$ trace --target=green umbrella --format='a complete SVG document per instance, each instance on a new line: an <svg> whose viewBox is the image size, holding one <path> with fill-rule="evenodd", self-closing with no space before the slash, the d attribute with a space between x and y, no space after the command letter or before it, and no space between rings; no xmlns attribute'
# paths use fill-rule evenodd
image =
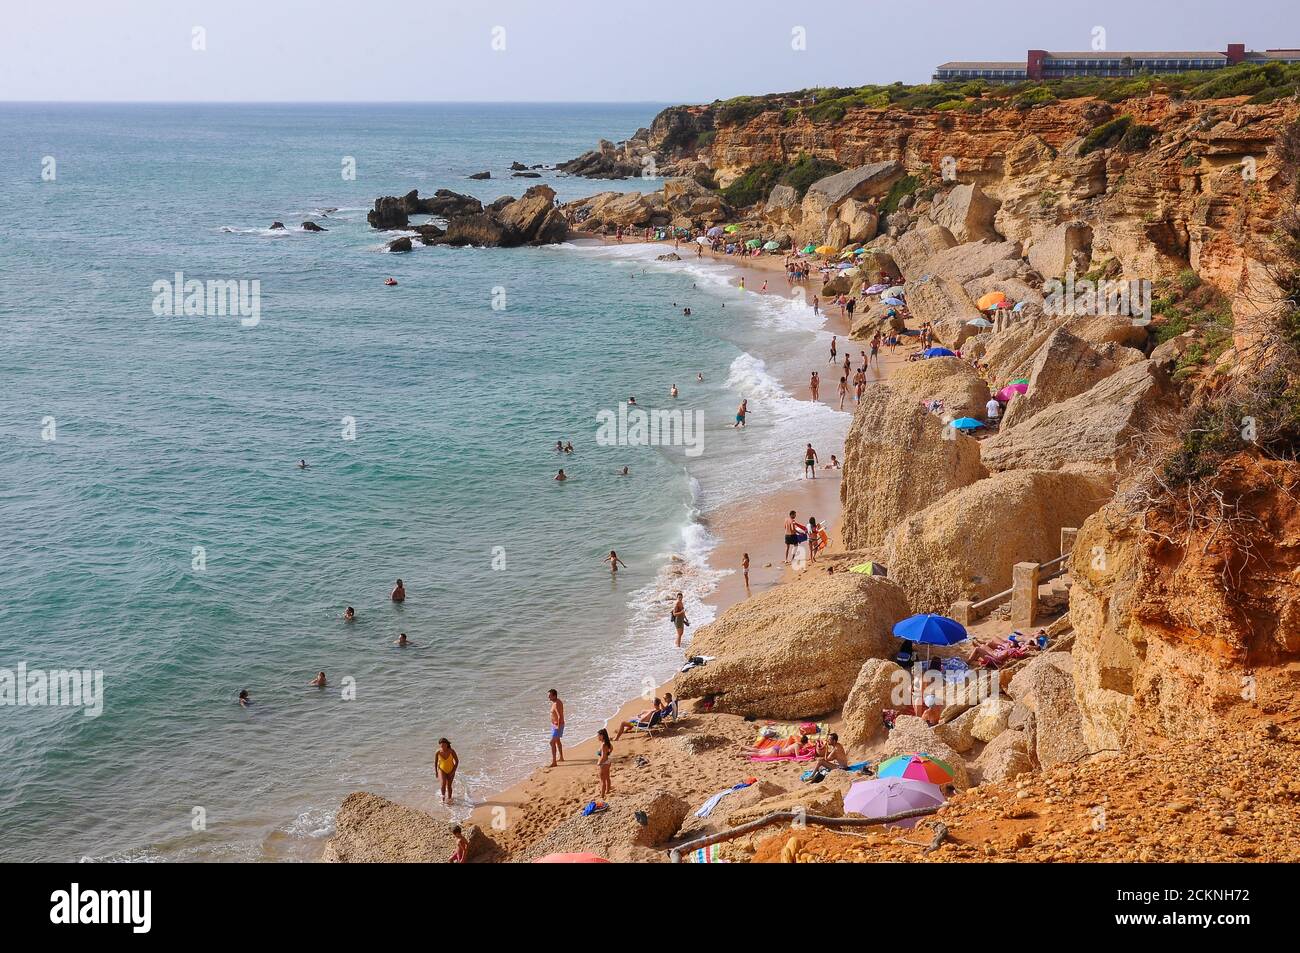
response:
<svg viewBox="0 0 1300 953"><path fill-rule="evenodd" d="M732 224L725 226L724 231L729 233L733 233L739 229L739 225Z"/></svg>
<svg viewBox="0 0 1300 953"><path fill-rule="evenodd" d="M779 249L780 247L779 243L773 240L770 240L762 245L763 249L771 251Z"/></svg>
<svg viewBox="0 0 1300 953"><path fill-rule="evenodd" d="M750 248L756 248L761 247L762 243L760 239L751 239L745 242L745 247Z"/></svg>
<svg viewBox="0 0 1300 953"><path fill-rule="evenodd" d="M1027 385L1030 383L1029 379L1021 377L1023 378L1018 378L1008 381L1009 385L1022 384Z"/></svg>
<svg viewBox="0 0 1300 953"><path fill-rule="evenodd" d="M810 255L816 253L816 248L813 244L809 243L806 247L803 248L801 253L805 255Z"/></svg>

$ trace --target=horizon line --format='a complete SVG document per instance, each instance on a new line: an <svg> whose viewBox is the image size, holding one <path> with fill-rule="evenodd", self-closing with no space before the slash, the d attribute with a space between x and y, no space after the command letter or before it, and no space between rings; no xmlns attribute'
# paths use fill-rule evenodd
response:
<svg viewBox="0 0 1300 953"><path fill-rule="evenodd" d="M333 100L329 99L313 100L209 100L205 99L187 100L136 100L88 99L20 100L0 99L0 105L659 105L670 100L435 100ZM721 101L717 99L708 102Z"/></svg>

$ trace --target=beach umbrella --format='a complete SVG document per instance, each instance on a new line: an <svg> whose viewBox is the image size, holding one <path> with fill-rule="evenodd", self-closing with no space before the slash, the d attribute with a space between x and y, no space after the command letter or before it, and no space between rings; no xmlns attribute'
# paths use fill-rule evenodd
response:
<svg viewBox="0 0 1300 953"><path fill-rule="evenodd" d="M1009 401L1016 395L1025 393L1028 388L1028 384L1015 383L1008 386L997 392L996 396L999 401L1005 402Z"/></svg>
<svg viewBox="0 0 1300 953"><path fill-rule="evenodd" d="M762 245L763 249L771 251L772 250L776 250L780 248L780 246L778 242L770 240Z"/></svg>
<svg viewBox="0 0 1300 953"><path fill-rule="evenodd" d="M1023 385L1027 388L1029 384L1029 380L1026 378L1021 377L1021 378L1012 379L1012 380L1008 382L1008 386L1017 385Z"/></svg>
<svg viewBox="0 0 1300 953"><path fill-rule="evenodd" d="M810 243L801 250L801 254L810 255L816 253L817 249L813 244Z"/></svg>
<svg viewBox="0 0 1300 953"><path fill-rule="evenodd" d="M850 567L848 571L860 574L876 576L887 576L887 568L878 562L866 562Z"/></svg>
<svg viewBox="0 0 1300 953"><path fill-rule="evenodd" d="M934 614L916 614L895 624L892 630L895 637L917 643L929 645L951 645L963 641L967 638L966 630L961 624L950 618Z"/></svg>
<svg viewBox="0 0 1300 953"><path fill-rule="evenodd" d="M724 231L728 233L733 233L739 230L739 226L734 224L729 225L725 226Z"/></svg>
<svg viewBox="0 0 1300 953"><path fill-rule="evenodd" d="M985 425L977 419L966 417L955 419L950 424L954 429L963 430L974 430Z"/></svg>
<svg viewBox="0 0 1300 953"><path fill-rule="evenodd" d="M696 243L703 245L710 245L711 241L706 237L701 236L695 239Z"/></svg>
<svg viewBox="0 0 1300 953"><path fill-rule="evenodd" d="M885 296L892 297L903 297L905 293L904 287L896 285L886 289L883 293Z"/></svg>
<svg viewBox="0 0 1300 953"><path fill-rule="evenodd" d="M971 319L966 322L967 325L986 329L995 327L993 323L984 318L980 317L978 318Z"/></svg>
<svg viewBox="0 0 1300 953"><path fill-rule="evenodd" d="M1006 304L1007 300L1006 296L1003 292L997 291L991 291L980 297L977 302L977 306L981 311L988 310Z"/></svg>
<svg viewBox="0 0 1300 953"><path fill-rule="evenodd" d="M888 305L898 307L905 306L905 302L901 299L896 297L889 296L887 297L882 297L882 302Z"/></svg>
<svg viewBox="0 0 1300 953"><path fill-rule="evenodd" d="M859 273L859 269L856 267L849 267L841 272L842 276L851 277L855 276Z"/></svg>
<svg viewBox="0 0 1300 953"><path fill-rule="evenodd" d="M872 779L856 782L844 796L843 807L845 814L857 814L865 817L880 818L911 810L938 806L944 802L945 798L939 786L934 783L902 777L872 778ZM921 817L892 822L889 826L911 829Z"/></svg>
<svg viewBox="0 0 1300 953"><path fill-rule="evenodd" d="M866 294L878 294L886 289L886 285L877 283L864 290Z"/></svg>
<svg viewBox="0 0 1300 953"><path fill-rule="evenodd" d="M750 239L745 242L745 246L748 248L759 248L762 244L761 240L757 239Z"/></svg>
<svg viewBox="0 0 1300 953"><path fill-rule="evenodd" d="M954 352L946 348L940 347L932 347L925 350L921 355L925 358L930 358L948 356L956 356Z"/></svg>
<svg viewBox="0 0 1300 953"><path fill-rule="evenodd" d="M954 777L954 772L951 765L924 752L895 756L880 763L877 768L877 779L902 778L937 785L951 783Z"/></svg>
<svg viewBox="0 0 1300 953"><path fill-rule="evenodd" d="M855 250L854 253L855 256L863 255L868 253L868 249L864 247L860 247Z"/></svg>
<svg viewBox="0 0 1300 953"><path fill-rule="evenodd" d="M826 245L822 245L815 249L816 253L820 255L826 256L835 254L837 250L833 247Z"/></svg>
<svg viewBox="0 0 1300 953"><path fill-rule="evenodd" d="M715 225L707 230L706 235L710 237L721 237L724 233L724 229L720 226Z"/></svg>
<svg viewBox="0 0 1300 953"><path fill-rule="evenodd" d="M590 852L576 852L574 853L555 853L536 859L533 863L609 863L611 862Z"/></svg>
<svg viewBox="0 0 1300 953"><path fill-rule="evenodd" d="M1020 301L1015 304L1012 309L1015 312L1019 312L1024 309L1028 302L1024 301Z"/></svg>

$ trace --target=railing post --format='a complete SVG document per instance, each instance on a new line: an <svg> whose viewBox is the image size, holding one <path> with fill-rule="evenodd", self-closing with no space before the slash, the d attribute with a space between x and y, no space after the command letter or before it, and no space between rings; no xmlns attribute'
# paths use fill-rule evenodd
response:
<svg viewBox="0 0 1300 953"><path fill-rule="evenodd" d="M1035 562L1016 563L1013 569L1010 622L1013 627L1025 629L1031 628L1035 624L1038 607L1039 564Z"/></svg>
<svg viewBox="0 0 1300 953"><path fill-rule="evenodd" d="M969 600L964 600L953 603L950 609L950 617L965 627L971 626L975 621L972 609L974 603Z"/></svg>
<svg viewBox="0 0 1300 953"><path fill-rule="evenodd" d="M1060 555L1066 555L1072 553L1074 547L1076 542L1079 530L1075 528L1062 527L1060 531Z"/></svg>

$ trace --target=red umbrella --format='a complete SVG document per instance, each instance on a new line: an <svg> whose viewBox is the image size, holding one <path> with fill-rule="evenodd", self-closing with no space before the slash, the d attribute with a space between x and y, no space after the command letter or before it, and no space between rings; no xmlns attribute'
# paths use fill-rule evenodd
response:
<svg viewBox="0 0 1300 953"><path fill-rule="evenodd" d="M578 852L576 853L555 853L536 859L532 863L610 863L610 861L588 852Z"/></svg>

